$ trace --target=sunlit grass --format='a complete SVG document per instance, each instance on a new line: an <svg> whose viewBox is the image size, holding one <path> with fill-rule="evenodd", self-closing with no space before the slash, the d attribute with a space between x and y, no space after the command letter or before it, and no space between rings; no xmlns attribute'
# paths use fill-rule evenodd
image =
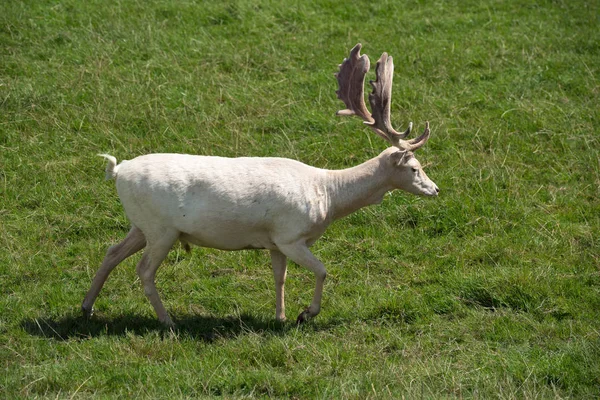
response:
<svg viewBox="0 0 600 400"><path fill-rule="evenodd" d="M600 259L599 68L598 6L592 2L298 2L291 4L260 1L204 2L9 1L0 15L0 311L1 397L131 397L162 398L222 395L229 397L338 398L503 398L594 397L600 393ZM226 252L195 248L190 255L175 247L158 273L157 286L179 327L167 332L158 324L135 273L136 256L122 264L111 276L96 302L97 314L90 322L79 317L79 305L109 245L123 238L129 228L112 182L103 181L103 161L94 154L108 151L120 160L151 152L178 152L230 156L283 156L332 170L352 166L378 154L386 145L356 120L334 117L342 103L336 99L334 72L351 47L360 41L373 64L384 50L394 56L395 67L392 118L398 128L413 120L418 131L430 120L433 136L417 156L442 191L437 199L421 199L400 192L331 226L313 250L328 268L322 313L302 328L274 322L274 286L267 252ZM290 320L310 301L315 280L308 271L290 264L286 292Z"/></svg>

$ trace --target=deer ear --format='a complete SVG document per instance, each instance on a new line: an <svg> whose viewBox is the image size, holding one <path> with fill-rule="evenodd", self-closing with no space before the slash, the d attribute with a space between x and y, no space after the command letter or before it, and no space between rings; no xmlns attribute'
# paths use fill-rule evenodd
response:
<svg viewBox="0 0 600 400"><path fill-rule="evenodd" d="M391 160L393 165L395 166L399 166L407 162L413 156L412 152L411 152L407 150L399 150L397 151L392 153L391 156Z"/></svg>

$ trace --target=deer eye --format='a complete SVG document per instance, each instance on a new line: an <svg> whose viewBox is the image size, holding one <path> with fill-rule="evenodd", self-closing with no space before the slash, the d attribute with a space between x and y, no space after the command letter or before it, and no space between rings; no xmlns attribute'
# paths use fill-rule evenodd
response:
<svg viewBox="0 0 600 400"><path fill-rule="evenodd" d="M415 173L419 170L418 169L414 167L410 168L413 170L411 171Z"/></svg>

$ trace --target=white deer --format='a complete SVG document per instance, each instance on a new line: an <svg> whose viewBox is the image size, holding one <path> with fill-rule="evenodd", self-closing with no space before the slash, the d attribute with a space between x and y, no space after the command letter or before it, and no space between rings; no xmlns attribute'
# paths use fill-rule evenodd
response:
<svg viewBox="0 0 600 400"><path fill-rule="evenodd" d="M374 158L356 167L342 170L324 170L286 158L229 158L176 154L148 154L117 165L115 157L107 155L106 177L115 179L119 197L132 226L126 238L120 243L110 247L82 304L82 310L86 316L91 316L94 302L111 271L123 260L144 248L144 253L136 268L146 294L161 322L170 326L174 325L161 301L155 285L155 272L178 239L189 249L189 244L225 250L266 249L270 251L276 290L276 320L285 321L284 290L287 258L313 272L317 280L312 302L297 318L298 324L318 315L327 270L309 249L332 222L368 205L380 203L386 192L396 189L427 196L436 196L440 190L427 176L413 152L428 140L430 133L428 122L423 134L416 139L403 140L411 132L412 122L404 133L397 133L390 125L390 106L393 69L392 57L383 53L377 64L375 81L369 99L373 113L369 113L364 102L364 79L371 63L366 55L360 56L361 44L354 47L336 75L339 86L337 96L348 106L337 115L358 115L380 136L392 145Z"/></svg>

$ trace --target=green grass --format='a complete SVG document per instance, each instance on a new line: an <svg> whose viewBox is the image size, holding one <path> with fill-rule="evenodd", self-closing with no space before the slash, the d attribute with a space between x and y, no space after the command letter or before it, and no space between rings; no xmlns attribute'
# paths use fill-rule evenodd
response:
<svg viewBox="0 0 600 400"><path fill-rule="evenodd" d="M0 16L0 388L0 398L73 398L104 397L181 398L206 396L304 398L592 398L600 396L600 110L600 5L592 1L337 2L325 0L284 3L265 1L6 1ZM378 154L386 145L357 121L333 116L344 105L335 98L337 66L356 42L362 42L373 63L384 50L395 59L393 121L400 127L412 119L420 132L426 119L432 124L432 138L417 155L442 192L437 199L422 199L399 192L334 224L313 249L329 270L321 315L303 327L274 322L274 290L268 256L265 252L224 252L197 248L189 255L176 247L158 272L158 289L179 326L173 333L161 328L135 274L135 256L114 271L96 302L97 314L90 322L80 318L79 305L109 245L122 239L129 229L112 182L103 182L104 161L94 155L106 151L120 160L151 152L180 152L229 156L286 156L323 168L346 168ZM307 270L291 265L287 285L287 316L292 319L311 300L314 278Z"/></svg>

